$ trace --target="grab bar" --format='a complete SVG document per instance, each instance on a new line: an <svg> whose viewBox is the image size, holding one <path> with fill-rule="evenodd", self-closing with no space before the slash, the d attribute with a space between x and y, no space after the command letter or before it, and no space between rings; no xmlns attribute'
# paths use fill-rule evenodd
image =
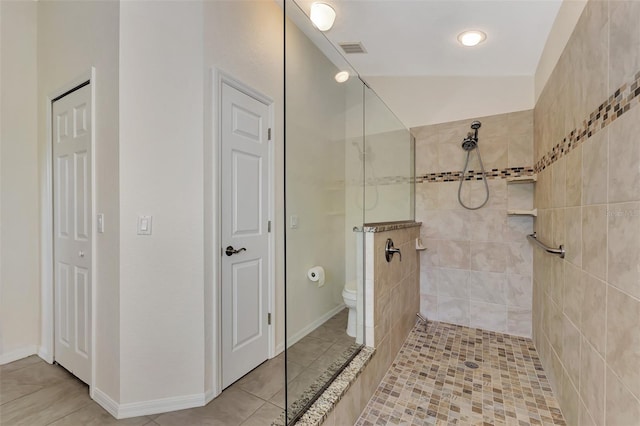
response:
<svg viewBox="0 0 640 426"><path fill-rule="evenodd" d="M548 253L552 254L559 255L559 257L563 259L565 258L565 254L566 252L563 245L560 245L557 249L555 248L551 248L545 245L544 243L540 242L537 238L536 232L533 233L528 235L527 236L528 239L534 242Z"/></svg>

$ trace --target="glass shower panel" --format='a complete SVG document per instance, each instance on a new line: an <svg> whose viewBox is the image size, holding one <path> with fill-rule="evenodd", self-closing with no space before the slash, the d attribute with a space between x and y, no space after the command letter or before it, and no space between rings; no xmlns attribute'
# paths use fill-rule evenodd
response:
<svg viewBox="0 0 640 426"><path fill-rule="evenodd" d="M363 224L362 202L362 183L364 169L359 160L363 147L363 109L364 87L354 71L325 38L311 24L303 11L292 1L285 1L285 132L286 302L286 360L287 382L285 399L288 421L291 422L311 404L317 395L358 351L363 341L363 324L358 319L358 300L363 300L361 278L362 240L352 229ZM344 83L338 83L334 76L340 71L348 71L352 77Z"/></svg>
<svg viewBox="0 0 640 426"><path fill-rule="evenodd" d="M287 384L284 396L288 423L294 423L358 352L365 341L364 235L361 228L364 223L414 220L414 149L410 133L377 95L363 83L357 73L328 39L312 25L308 17L311 2L306 0L285 0L285 216L286 362ZM350 78L341 84L334 77L341 71L349 72Z"/></svg>
<svg viewBox="0 0 640 426"><path fill-rule="evenodd" d="M414 141L409 131L372 89L366 87L364 96L365 108L365 139L364 162L365 176L364 207L365 223L375 223L414 220L414 182L415 178L414 163Z"/></svg>

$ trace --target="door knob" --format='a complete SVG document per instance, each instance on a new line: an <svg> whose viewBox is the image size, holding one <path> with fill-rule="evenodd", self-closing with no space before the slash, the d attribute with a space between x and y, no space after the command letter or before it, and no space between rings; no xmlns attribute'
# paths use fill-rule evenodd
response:
<svg viewBox="0 0 640 426"><path fill-rule="evenodd" d="M246 251L246 247L245 249L244 247L236 250L232 247L234 246L228 246L225 251L225 254L228 256L232 256L233 254L237 254L243 251Z"/></svg>
<svg viewBox="0 0 640 426"><path fill-rule="evenodd" d="M78 256L82 258L86 255L85 254L83 251L79 251Z"/></svg>

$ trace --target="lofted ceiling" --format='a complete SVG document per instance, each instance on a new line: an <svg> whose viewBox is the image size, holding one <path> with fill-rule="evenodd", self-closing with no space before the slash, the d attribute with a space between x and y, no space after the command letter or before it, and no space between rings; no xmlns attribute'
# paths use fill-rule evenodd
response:
<svg viewBox="0 0 640 426"><path fill-rule="evenodd" d="M344 42L362 42L368 53L346 55L346 59L362 76L534 76L544 46L561 4L563 0L506 0L498 1L476 0L319 0L331 5L336 11L337 16L334 27L323 34L339 50L338 44ZM478 46L471 48L461 46L457 41L457 34L468 29L478 29L487 33L487 40ZM295 0L303 12L308 15L310 6L314 0Z"/></svg>

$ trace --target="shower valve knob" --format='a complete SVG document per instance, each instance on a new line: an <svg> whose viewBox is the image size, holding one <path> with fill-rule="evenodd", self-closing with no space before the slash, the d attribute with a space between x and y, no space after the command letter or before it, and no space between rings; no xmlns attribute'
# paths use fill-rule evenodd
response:
<svg viewBox="0 0 640 426"><path fill-rule="evenodd" d="M388 238L385 245L385 257L387 262L391 262L392 259L394 254L398 254L400 259L400 261L402 261L402 257L400 249L394 247L394 244L392 239Z"/></svg>

